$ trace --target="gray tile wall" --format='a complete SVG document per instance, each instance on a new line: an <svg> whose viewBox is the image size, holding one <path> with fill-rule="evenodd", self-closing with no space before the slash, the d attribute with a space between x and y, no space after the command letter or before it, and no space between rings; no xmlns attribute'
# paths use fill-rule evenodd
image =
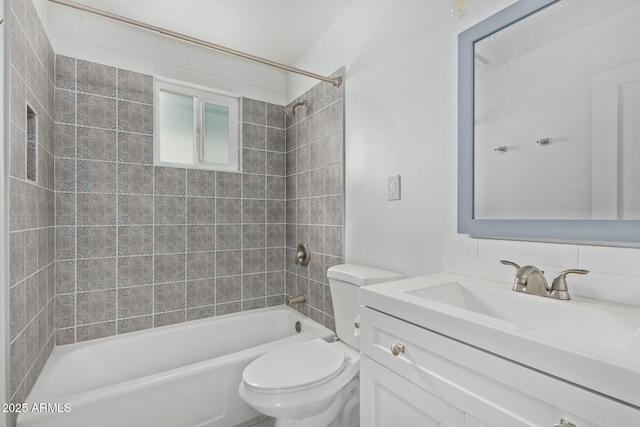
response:
<svg viewBox="0 0 640 427"><path fill-rule="evenodd" d="M24 401L54 346L201 318L285 303L285 297L306 293L309 303L297 308L330 328L335 328L330 291L325 277L326 267L342 262L343 160L343 90L322 82L300 98L308 101L308 109L297 109L295 117L285 119L283 107L245 98L242 102L243 173L227 173L153 166L153 98L152 77L72 58L55 56L31 1L12 0L10 21L11 62L10 155L10 386L13 403ZM38 115L37 182L26 180L26 102ZM307 241L313 253L309 268L296 267L293 261L296 242Z"/></svg>
<svg viewBox="0 0 640 427"><path fill-rule="evenodd" d="M326 277L326 270L333 265L342 263L343 251L344 137L344 117L343 86L336 88L331 83L321 82L293 102L307 101L307 108L297 107L293 117L286 116L286 133L286 195L286 291L288 298L302 293L307 296L308 303L298 307L300 311L335 331L335 323L330 289ZM309 265L305 267L294 264L296 246L302 242L307 243L312 254ZM341 69L333 76L341 76L345 70Z"/></svg>
<svg viewBox="0 0 640 427"><path fill-rule="evenodd" d="M56 211L55 344L63 344L276 304L284 303L285 161L285 121L283 107L247 99L242 100L243 173L229 173L153 166L153 77L63 56L56 56L55 80L55 192Z"/></svg>
<svg viewBox="0 0 640 427"><path fill-rule="evenodd" d="M53 85L54 53L31 1L11 1L8 23L10 30L10 145L10 304L10 390L13 403L24 401L53 348L54 312L54 268L55 262L54 235L54 188ZM36 182L27 179L26 107L27 103L36 114L37 125Z"/></svg>

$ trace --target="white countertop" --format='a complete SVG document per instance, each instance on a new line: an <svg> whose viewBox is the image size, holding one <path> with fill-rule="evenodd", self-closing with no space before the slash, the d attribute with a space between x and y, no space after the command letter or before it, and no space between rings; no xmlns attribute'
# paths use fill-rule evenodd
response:
<svg viewBox="0 0 640 427"><path fill-rule="evenodd" d="M640 409L640 307L578 297L565 301L513 292L510 284L465 276L442 273L369 286L361 288L360 304L366 306L540 371L563 380L600 393ZM478 295L484 291L492 298L486 310L476 302L478 308L465 309L462 301L449 303L446 299L428 298L440 291L434 288L445 285L471 289ZM492 304L498 308L497 314L490 310Z"/></svg>

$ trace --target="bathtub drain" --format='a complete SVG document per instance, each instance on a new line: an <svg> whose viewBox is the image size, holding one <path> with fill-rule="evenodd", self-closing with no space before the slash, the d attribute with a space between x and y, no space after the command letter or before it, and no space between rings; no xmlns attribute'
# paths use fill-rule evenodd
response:
<svg viewBox="0 0 640 427"><path fill-rule="evenodd" d="M295 329L298 334L301 330L301 323L300 321L296 321L295 325Z"/></svg>

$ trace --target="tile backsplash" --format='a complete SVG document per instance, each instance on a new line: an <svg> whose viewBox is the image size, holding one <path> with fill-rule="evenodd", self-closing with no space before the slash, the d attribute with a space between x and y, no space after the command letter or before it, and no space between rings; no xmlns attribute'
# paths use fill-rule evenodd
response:
<svg viewBox="0 0 640 427"><path fill-rule="evenodd" d="M570 244L500 240L470 238L466 236L446 236L443 241L444 255L443 271L505 282L509 286L513 282L514 268L500 264L499 260L504 259L515 262L520 265L534 265L543 270L549 281L562 270L573 268L586 269L590 271L587 275L572 275L567 278L570 294L640 306L640 272L635 268L640 262L640 249Z"/></svg>

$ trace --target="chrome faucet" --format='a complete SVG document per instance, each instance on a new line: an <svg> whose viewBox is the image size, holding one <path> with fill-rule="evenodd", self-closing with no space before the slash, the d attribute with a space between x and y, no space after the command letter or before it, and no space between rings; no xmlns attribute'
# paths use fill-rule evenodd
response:
<svg viewBox="0 0 640 427"><path fill-rule="evenodd" d="M514 278L513 291L548 297L563 300L570 300L566 278L567 274L586 274L590 271L581 269L571 269L560 272L554 279L550 287L548 284L543 271L534 266L528 265L522 267L515 263L505 260L499 261L505 265L510 265L516 269L516 273Z"/></svg>

